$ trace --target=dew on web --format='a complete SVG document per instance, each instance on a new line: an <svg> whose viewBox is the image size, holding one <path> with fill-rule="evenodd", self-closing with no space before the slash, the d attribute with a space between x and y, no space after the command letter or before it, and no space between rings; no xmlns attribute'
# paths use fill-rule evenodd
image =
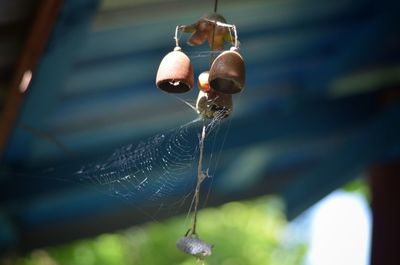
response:
<svg viewBox="0 0 400 265"><path fill-rule="evenodd" d="M175 197L179 198L192 192L196 183L196 166L199 142L198 133L200 129L200 118L178 128L165 133L161 133L142 141L136 147L132 144L118 148L110 155L102 161L83 166L74 172L74 176L81 183L87 184L103 190L107 189L109 194L122 198L131 200L139 198L146 201L156 201L165 198ZM207 122L207 133L211 134L219 123L218 119Z"/></svg>
<svg viewBox="0 0 400 265"><path fill-rule="evenodd" d="M74 173L82 181L100 186L104 186L110 190L114 194L127 198L132 198L140 193L140 197L146 197L149 199L154 199L163 197L174 191L174 186L178 185L190 176L186 176L190 170L195 159L195 147L190 140L189 128L183 127L171 132L157 135L139 143L136 147L130 145L118 148L107 158L103 161L90 165L85 166Z"/></svg>

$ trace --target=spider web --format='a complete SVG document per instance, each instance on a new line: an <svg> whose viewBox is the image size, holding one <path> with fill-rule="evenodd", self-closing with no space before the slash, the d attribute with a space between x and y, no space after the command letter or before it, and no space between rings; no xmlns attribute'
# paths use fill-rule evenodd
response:
<svg viewBox="0 0 400 265"><path fill-rule="evenodd" d="M197 119L179 127L150 137L135 144L130 144L119 147L96 161L83 162L75 164L77 161L57 166L33 168L18 168L14 171L6 170L5 174L11 177L0 190L0 201L12 205L14 199L40 201L47 198L55 198L55 205L64 203L65 199L83 203L83 210L97 200L95 211L101 213L111 210L117 213L128 207L132 209L131 214L135 215L135 222L146 221L159 221L162 217L188 212L192 197L194 193L197 179L197 167L199 151L200 135L202 127L206 125L205 159L203 165L204 170L210 169L210 176L205 183L203 191L208 192L212 185L217 159L215 152L220 152L219 146L220 140L222 119L218 118L210 120ZM60 216L71 218L70 213L66 212L60 212ZM90 216L91 209L86 213L82 212L82 217ZM54 220L58 220L58 215L54 215ZM68 208L70 204L64 204ZM68 195L66 199L64 194Z"/></svg>
<svg viewBox="0 0 400 265"><path fill-rule="evenodd" d="M89 184L104 190L104 188L109 191L109 194L129 200L146 201L158 201L164 198L176 197L180 198L184 195L193 192L197 177L196 173L199 144L199 134L202 124L206 122L206 130L208 137L216 137L221 119L217 117L209 122L199 119L193 121L176 129L167 132L158 134L143 141L136 145L131 144L118 148L103 160L88 164L83 166L72 175L81 183Z"/></svg>
<svg viewBox="0 0 400 265"><path fill-rule="evenodd" d="M187 125L166 133L158 134L141 142L136 147L132 144L118 148L106 160L93 164L85 165L74 174L79 180L101 186L106 186L113 194L129 199L139 195L147 198L153 200L172 194L176 191L176 185L181 184L187 184L189 177L188 175L195 161L197 145L193 141L193 136L191 128Z"/></svg>

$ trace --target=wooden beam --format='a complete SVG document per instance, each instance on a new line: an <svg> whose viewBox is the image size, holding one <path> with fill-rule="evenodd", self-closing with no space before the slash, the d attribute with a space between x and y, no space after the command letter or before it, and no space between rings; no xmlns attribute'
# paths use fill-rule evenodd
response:
<svg viewBox="0 0 400 265"><path fill-rule="evenodd" d="M389 163L373 167L370 171L370 182L372 193L373 230L372 235L371 265L392 265L399 264L397 251L400 234L400 205L399 201L400 173L400 160Z"/></svg>
<svg viewBox="0 0 400 265"><path fill-rule="evenodd" d="M0 155L3 154L7 144L8 139L18 117L24 98L24 91L21 91L20 87L25 75L26 86L28 86L27 73L34 73L41 56L45 48L63 2L63 0L42 0L39 6L24 48L19 61L12 81L8 90L8 94L3 112L1 117L0 128Z"/></svg>

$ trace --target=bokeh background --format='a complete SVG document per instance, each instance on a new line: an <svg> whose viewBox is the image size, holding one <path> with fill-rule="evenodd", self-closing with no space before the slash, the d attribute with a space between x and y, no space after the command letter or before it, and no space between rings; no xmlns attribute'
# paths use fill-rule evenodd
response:
<svg viewBox="0 0 400 265"><path fill-rule="evenodd" d="M175 251L173 243L185 220L171 221L167 218L187 213L196 173L198 134L201 122L190 123L198 117L183 101L194 103L198 92L196 87L190 93L176 97L162 92L155 87L155 76L160 60L174 48L173 34L176 25L193 23L214 9L214 1L140 0L37 0L0 1L0 95L1 107L0 148L2 156L0 172L0 249L6 258L46 247L27 256L47 262L61 262L56 253L65 253L67 262L74 263L75 251L100 264L95 246L105 243L112 249L129 249L130 232L102 236L57 250L53 246L145 224L146 228L134 228L136 237L146 229L147 239L166 233L160 227L168 223L173 236L166 235L168 243L155 247L157 253L148 257L166 256ZM272 241L285 226L327 195L355 179L364 178L371 184L371 201L375 226L373 230L372 260L386 265L394 261L397 212L395 201L400 150L399 67L400 54L399 5L396 1L342 0L327 2L312 0L260 1L219 1L218 12L238 28L240 51L246 63L246 84L243 92L233 96L234 110L229 119L217 124L208 139L205 158L212 177L204 185L204 199L209 194L203 220L210 222L209 214L229 216L239 206L243 215L238 220L252 224L249 218L254 215L254 227L231 233L203 232L216 235L215 261L236 248L232 245L221 251L219 241L226 236L237 236L224 242L241 242L242 253L260 252L246 246L245 239L252 237L266 247L275 244L274 250L249 256L272 261L285 259L302 262L306 249L302 240L290 246L291 254L279 254L287 245ZM196 76L209 67L210 56L207 46L191 47L185 44L187 36L182 36L182 48L191 59ZM121 166L127 163L129 172L137 169L141 181L123 179ZM115 259L125 263L148 264L118 250ZM259 197L271 195L280 202L280 211L264 201L246 202ZM185 142L186 152L169 153L168 145L162 138L179 145ZM120 172L116 178L99 174L99 167ZM258 224L271 222L278 228L265 230ZM136 246L144 251L157 241ZM146 179L146 189L142 192L140 183ZM165 163L163 157L173 158Z"/></svg>

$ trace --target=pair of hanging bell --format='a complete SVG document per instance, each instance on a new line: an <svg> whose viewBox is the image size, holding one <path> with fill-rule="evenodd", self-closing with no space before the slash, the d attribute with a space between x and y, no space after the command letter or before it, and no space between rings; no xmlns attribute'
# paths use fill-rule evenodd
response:
<svg viewBox="0 0 400 265"><path fill-rule="evenodd" d="M213 62L209 72L208 83L212 89L218 92L226 94L234 94L243 90L245 79L245 67L243 59L234 46L228 51L222 52ZM161 62L157 72L156 83L157 87L166 92L171 93L184 93L191 90L194 85L194 75L191 63L189 57L182 52L180 47L175 47L174 51L171 52L166 55Z"/></svg>

